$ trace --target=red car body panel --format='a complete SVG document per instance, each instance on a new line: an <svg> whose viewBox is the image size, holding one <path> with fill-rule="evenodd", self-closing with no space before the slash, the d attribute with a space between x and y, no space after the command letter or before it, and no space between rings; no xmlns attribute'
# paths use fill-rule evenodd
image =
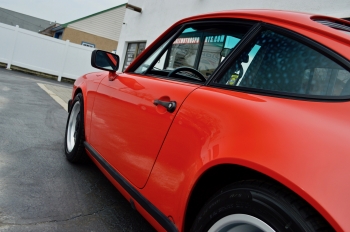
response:
<svg viewBox="0 0 350 232"><path fill-rule="evenodd" d="M150 179L142 193L153 202L160 202L156 205L163 212L173 215L176 222L181 221L186 209L186 201L192 188L199 176L211 167L222 164L236 164L253 169L272 177L292 190L310 203L330 221L334 221L332 217L341 218L344 225L337 228L350 228L347 213L350 208L350 201L344 201L350 193L350 189L345 184L350 177L347 166L350 162L350 157L346 152L350 139L347 134L350 129L348 118L350 111L350 103L330 103L293 100L261 96L203 87L193 92L186 101L175 119L152 172ZM178 218L172 213L179 211ZM177 199L178 204L174 204L173 199ZM328 142L332 137L332 143Z"/></svg>
<svg viewBox="0 0 350 232"><path fill-rule="evenodd" d="M258 95L176 82L128 73L132 66L168 33L180 24L194 20L228 18L245 19L265 22L288 29L303 35L327 47L345 58L350 60L350 36L309 19L316 16L301 13L261 10L250 11L232 11L213 13L187 18L173 25L144 51L124 73L119 75L114 82L108 82L107 72L86 75L76 81L73 96L79 88L84 94L86 140L99 152L112 155L103 157L146 198L165 215L171 217L178 229L183 229L188 200L197 181L208 169L217 165L228 164L240 165L260 172L283 184L309 203L338 231L350 230L350 223L348 216L350 212L350 189L348 185L350 178L349 166L350 162L349 148L350 140L349 131L350 101L335 102L307 101ZM176 112L169 113L154 105L153 100L163 97L180 102ZM132 141L138 131L147 132L143 140L125 145L129 150L120 150L113 141ZM123 110L127 110L128 115L132 115L123 127L111 126L104 128L106 119L110 124L123 117ZM136 207L157 230L163 229L136 201ZM94 161L126 198L130 200L130 195L113 179L93 157ZM125 157L113 158L112 148L120 151ZM147 112L145 122L137 122L138 118L143 112ZM160 129L152 121L153 116L163 124ZM153 136L156 144L150 145L147 138ZM124 106L120 111L116 108L115 101ZM120 94L117 99L115 94Z"/></svg>
<svg viewBox="0 0 350 232"><path fill-rule="evenodd" d="M89 141L91 119L92 114L91 112L93 108L95 94L100 83L104 77L108 76L108 73L104 72L99 72L97 73L90 73L83 76L75 81L73 88L73 94L72 99L74 99L74 97L77 93L78 88L83 94L84 98L84 105L85 113L84 111L85 132L86 140Z"/></svg>
<svg viewBox="0 0 350 232"><path fill-rule="evenodd" d="M141 189L145 185L165 137L177 111L181 107L177 107L175 112L169 114L164 107L159 105L154 106L154 100L175 101L180 106L184 100L198 85L173 81L150 77L132 74L121 74L113 81L109 81L108 77L102 80L97 90L92 115L91 133L89 142L108 162L134 185Z"/></svg>

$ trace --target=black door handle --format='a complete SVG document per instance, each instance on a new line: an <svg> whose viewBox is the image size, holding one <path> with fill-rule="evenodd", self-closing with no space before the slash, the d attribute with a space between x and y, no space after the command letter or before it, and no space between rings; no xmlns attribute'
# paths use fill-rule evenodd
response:
<svg viewBox="0 0 350 232"><path fill-rule="evenodd" d="M161 105L167 109L167 111L171 113L175 111L176 107L176 101L169 101L169 102L158 100L154 100L153 104L157 106L157 105Z"/></svg>

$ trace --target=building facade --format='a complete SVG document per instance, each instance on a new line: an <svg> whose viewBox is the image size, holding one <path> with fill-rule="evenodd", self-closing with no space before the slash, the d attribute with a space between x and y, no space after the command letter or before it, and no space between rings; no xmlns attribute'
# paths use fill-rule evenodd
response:
<svg viewBox="0 0 350 232"><path fill-rule="evenodd" d="M210 12L226 10L243 9L273 9L293 11L306 12L331 16L341 18L350 18L350 1L346 0L315 0L311 1L299 0L290 1L284 0L279 1L267 0L268 1L252 0L241 1L235 0L220 0L216 1L200 0L179 0L175 1L153 0L129 0L128 5L134 6L138 9L141 8L141 12L132 7L128 8L125 14L124 22L119 39L117 53L120 57L120 66L119 71L123 71L128 65L140 52L143 49L157 38L160 34L177 21L185 17Z"/></svg>
<svg viewBox="0 0 350 232"><path fill-rule="evenodd" d="M118 39L120 35L121 30L126 8L126 3L88 16L66 23L52 29L54 33L53 37L64 40L69 40L70 42L98 49L109 51L115 50L118 45Z"/></svg>

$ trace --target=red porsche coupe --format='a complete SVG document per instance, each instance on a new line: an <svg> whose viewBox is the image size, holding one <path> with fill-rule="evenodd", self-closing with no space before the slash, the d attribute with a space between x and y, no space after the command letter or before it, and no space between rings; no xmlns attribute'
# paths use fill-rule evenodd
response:
<svg viewBox="0 0 350 232"><path fill-rule="evenodd" d="M159 231L350 231L350 113L350 21L324 16L292 12L261 10L241 10L205 14L184 19L176 23L151 44L122 73L117 71L120 63L118 55L98 50L93 51L91 62L92 66L105 71L85 75L76 80L71 99L68 104L69 112L66 129L65 144L66 157L71 162L78 162L83 155L87 154L131 204L136 209Z"/></svg>

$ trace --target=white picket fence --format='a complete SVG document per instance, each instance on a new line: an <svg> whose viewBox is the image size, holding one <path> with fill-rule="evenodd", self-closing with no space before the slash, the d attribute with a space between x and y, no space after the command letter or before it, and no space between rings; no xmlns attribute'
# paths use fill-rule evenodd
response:
<svg viewBox="0 0 350 232"><path fill-rule="evenodd" d="M73 79L75 79L84 74L90 72L97 71L97 69L93 68L90 63L91 53L95 49L75 44L57 39L19 28L18 26L15 27L0 23L0 62L7 64L7 68L10 69L12 65L57 76L57 80L60 81L62 77Z"/></svg>

